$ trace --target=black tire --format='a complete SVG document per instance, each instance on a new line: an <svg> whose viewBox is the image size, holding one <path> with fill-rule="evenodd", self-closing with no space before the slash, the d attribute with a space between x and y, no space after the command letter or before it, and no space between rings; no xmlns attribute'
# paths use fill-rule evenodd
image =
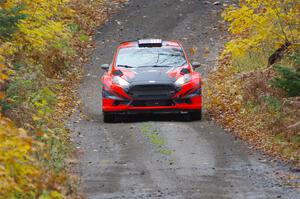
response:
<svg viewBox="0 0 300 199"><path fill-rule="evenodd" d="M202 118L202 110L198 110L200 111L195 111L190 113L191 119L191 120L196 121L203 119Z"/></svg>
<svg viewBox="0 0 300 199"><path fill-rule="evenodd" d="M115 122L115 118L114 114L110 114L105 112L103 112L103 119L104 123L114 123Z"/></svg>

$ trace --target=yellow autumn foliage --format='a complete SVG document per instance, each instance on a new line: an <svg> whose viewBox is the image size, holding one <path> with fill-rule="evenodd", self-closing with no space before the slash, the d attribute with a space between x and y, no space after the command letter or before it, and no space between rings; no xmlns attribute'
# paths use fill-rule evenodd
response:
<svg viewBox="0 0 300 199"><path fill-rule="evenodd" d="M45 162L55 161L49 152L52 146L46 142L36 141L44 139L48 136L39 129L35 129L31 124L28 124L32 131L28 132L21 128L16 127L14 123L0 113L0 199L12 199L16 198L29 199L37 198L44 199L57 198L55 199L66 198L70 188L67 181L66 177L63 171L59 173ZM20 60L24 63L29 63L35 71L42 70L37 66L44 65L45 57L52 57L56 55L65 54L61 48L62 43L67 46L72 36L66 25L72 22L72 17L76 14L70 9L69 0L5 0L0 2L0 9L10 9L18 6L22 6L20 13L25 14L27 17L17 22L17 30L8 38L0 38L0 98L1 102L0 111L3 109L2 103L10 103L5 101L5 96L4 89L12 80L8 81L10 75L13 71L13 63ZM48 52L56 51L52 49L57 49L57 53L53 55ZM59 64L63 65L65 63L61 62Z"/></svg>
<svg viewBox="0 0 300 199"><path fill-rule="evenodd" d="M21 21L18 25L19 31L15 34L13 38L13 42L20 48L24 48L30 52L39 53L44 52L48 48L56 45L61 41L69 39L71 35L67 30L65 26L67 22L62 19L73 12L65 5L70 1L66 0L8 0L4 5L5 8L11 8L17 6L23 6L21 13L26 15L27 17Z"/></svg>
<svg viewBox="0 0 300 199"><path fill-rule="evenodd" d="M271 48L278 48L288 42L292 44L292 45L299 44L300 40L300 0L295 0L240 0L238 6L229 6L223 14L225 21L229 22L229 30L233 37L226 45L225 54L232 53L233 58L245 55L246 51L253 50L259 52L263 51L264 46L267 45Z"/></svg>
<svg viewBox="0 0 300 199"><path fill-rule="evenodd" d="M38 161L34 157L35 151L42 145L28 136L25 130L15 128L12 122L4 117L0 116L0 198L13 198L19 195L24 198L28 197L33 197L38 195L37 191L38 191L39 184L37 184L40 180L37 179L42 175L42 170Z"/></svg>
<svg viewBox="0 0 300 199"><path fill-rule="evenodd" d="M66 159L69 155L69 146L68 133L63 124L54 119L52 113L56 105L56 96L59 95L61 84L51 77L59 78L54 74L65 70L78 50L82 49L87 44L81 45L81 37L87 37L93 33L93 29L105 20L107 14L102 0L1 0L0 9L4 14L0 16L2 20L9 19L13 23L0 24L1 31L0 38L0 146L0 199L42 199L81 198L76 191L72 176L67 174L65 169ZM4 116L3 112L8 111L11 120ZM12 120L20 126L16 127ZM62 77L68 79L67 74Z"/></svg>

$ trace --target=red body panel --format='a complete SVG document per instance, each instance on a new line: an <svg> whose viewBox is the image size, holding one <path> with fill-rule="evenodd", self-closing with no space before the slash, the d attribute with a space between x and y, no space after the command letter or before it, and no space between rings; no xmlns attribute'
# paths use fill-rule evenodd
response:
<svg viewBox="0 0 300 199"><path fill-rule="evenodd" d="M135 76L134 72L128 69L122 68L118 68L115 64L119 49L123 48L127 48L136 46L136 42L125 42L118 47L112 63L111 68L108 72L103 75L101 79L103 85L103 89L114 96L119 99L113 99L108 97L102 96L102 106L103 112L124 112L144 110L144 111L167 110L190 111L197 110L201 110L202 106L202 98L201 94L188 96L197 90L201 89L202 84L201 77L200 73L194 71L190 63L184 50L183 51L185 55L187 61L187 65L180 67L168 72L168 76L177 79L185 75L180 73L184 67L190 71L191 79L188 83L184 84L181 88L171 99L175 101L178 99L189 99L188 103L186 102L181 102L175 103L171 106L133 106L126 104L114 104L118 100L129 101L133 100L132 97L127 94L124 89L117 85L112 82L113 75L115 71L119 70L123 73L120 77L126 80ZM183 49L180 43L176 41L169 41L167 46L172 46L179 47Z"/></svg>
<svg viewBox="0 0 300 199"><path fill-rule="evenodd" d="M192 103L190 104L183 103L181 104L177 104L173 106L149 106L137 107L126 105L121 105L115 106L113 105L114 101L115 100L109 99L103 99L103 111L106 112L120 112L124 111L124 112L128 111L143 110L168 110L172 109L185 111L194 110L199 110L203 107L201 106L202 102L202 97L200 96L195 97L191 98Z"/></svg>

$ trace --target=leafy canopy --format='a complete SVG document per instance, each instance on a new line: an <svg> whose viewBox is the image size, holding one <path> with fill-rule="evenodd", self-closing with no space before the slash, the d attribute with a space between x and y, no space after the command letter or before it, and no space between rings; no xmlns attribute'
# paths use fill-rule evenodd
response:
<svg viewBox="0 0 300 199"><path fill-rule="evenodd" d="M19 47L27 48L27 50L32 51L39 53L44 52L50 46L54 46L59 44L63 40L67 40L71 37L69 33L65 27L65 23L63 19L67 14L71 12L66 5L68 2L68 0L50 0L52 1L44 0L10 0L5 2L2 6L7 9L11 9L22 6L25 8L21 10L20 13L26 15L27 17L19 22L18 25L19 31L14 35L14 40Z"/></svg>
<svg viewBox="0 0 300 199"><path fill-rule="evenodd" d="M229 32L233 35L233 39L226 44L225 54L231 53L233 57L243 56L248 51L252 49L258 52L263 50L263 46L268 46L271 48L278 48L288 42L292 44L299 44L300 38L300 0L295 0L240 0L238 6L229 6L223 14L224 19L229 23Z"/></svg>

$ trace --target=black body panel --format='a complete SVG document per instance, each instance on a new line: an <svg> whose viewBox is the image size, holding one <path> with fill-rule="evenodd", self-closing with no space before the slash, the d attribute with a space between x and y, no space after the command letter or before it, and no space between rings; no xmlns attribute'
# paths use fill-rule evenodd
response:
<svg viewBox="0 0 300 199"><path fill-rule="evenodd" d="M172 70L172 67L155 68L153 67L144 67L146 68L140 67L142 68L131 69L135 74L134 78L127 79L130 84L129 89L126 89L127 94L135 100L162 100L171 99L175 95L176 91L175 84L174 85L175 79L168 76L168 71Z"/></svg>
<svg viewBox="0 0 300 199"><path fill-rule="evenodd" d="M173 100L168 99L170 100L134 100L131 102L131 106L141 107L154 106L171 106L175 105L173 101Z"/></svg>
<svg viewBox="0 0 300 199"><path fill-rule="evenodd" d="M174 70L174 68L172 67L143 67L139 68L131 69L135 74L136 75L132 78L128 79L128 82L133 86L137 84L143 84L143 85L147 84L151 84L155 83L160 84L173 84L175 81L175 79L170 77L169 78L168 71Z"/></svg>

